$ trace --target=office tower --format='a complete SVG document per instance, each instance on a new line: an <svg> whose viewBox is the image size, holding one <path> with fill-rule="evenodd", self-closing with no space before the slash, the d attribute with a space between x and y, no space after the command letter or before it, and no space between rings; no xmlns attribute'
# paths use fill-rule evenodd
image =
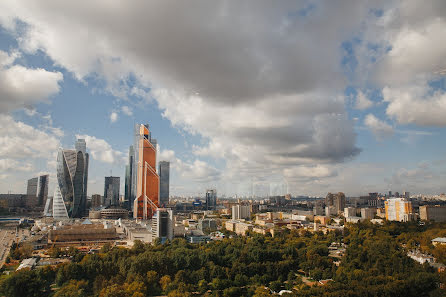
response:
<svg viewBox="0 0 446 297"><path fill-rule="evenodd" d="M408 201L403 198L390 198L385 201L385 211L386 219L392 221L397 221L404 222L412 220L412 206L411 202Z"/></svg>
<svg viewBox="0 0 446 297"><path fill-rule="evenodd" d="M53 218L59 220L64 219L68 219L69 217L65 203L63 196L60 190L59 185L56 185L55 191L53 197L53 204L52 208L53 214Z"/></svg>
<svg viewBox="0 0 446 297"><path fill-rule="evenodd" d="M38 178L36 177L34 178L32 178L27 181L27 194L26 203L27 207L33 207L37 205L37 194L38 182Z"/></svg>
<svg viewBox="0 0 446 297"><path fill-rule="evenodd" d="M152 220L152 239L160 238L163 244L166 240L173 240L174 227L173 218L173 213L171 209L162 208L158 208L154 213Z"/></svg>
<svg viewBox="0 0 446 297"><path fill-rule="evenodd" d="M124 197L126 208L130 210L133 206L134 196L133 188L134 173L133 175L134 164L133 166L134 160L134 151L133 146L129 146L129 158L127 166L126 164L125 183L125 193Z"/></svg>
<svg viewBox="0 0 446 297"><path fill-rule="evenodd" d="M216 209L217 191L214 189L208 189L206 192L206 209L209 210L214 210Z"/></svg>
<svg viewBox="0 0 446 297"><path fill-rule="evenodd" d="M136 176L135 188L136 186L136 197L133 206L133 212L134 218L146 220L151 218L156 210L159 206L159 177L156 171L156 148L157 144L155 139L152 139L148 124L144 125L138 123L135 128L135 152L134 173Z"/></svg>
<svg viewBox="0 0 446 297"><path fill-rule="evenodd" d="M119 205L120 184L120 177L115 177L111 176L109 177L105 177L104 190L104 199L105 201L104 206L108 206L112 205L115 206Z"/></svg>
<svg viewBox="0 0 446 297"><path fill-rule="evenodd" d="M392 191L389 191L388 194L389 197L392 197Z"/></svg>
<svg viewBox="0 0 446 297"><path fill-rule="evenodd" d="M160 205L161 207L165 207L169 202L169 186L170 162L166 161L160 161L159 164L159 168L158 172L160 179Z"/></svg>
<svg viewBox="0 0 446 297"><path fill-rule="evenodd" d="M88 164L89 158L88 153L85 152L85 140L79 139L75 144L76 149L59 149L57 160L57 178L59 189L65 205L69 217L74 218L82 217L85 213L86 209L86 200L88 176ZM54 196L53 201L53 206L56 200Z"/></svg>
<svg viewBox="0 0 446 297"><path fill-rule="evenodd" d="M91 197L91 207L93 208L97 208L101 206L102 204L102 196L98 194L93 194Z"/></svg>
<svg viewBox="0 0 446 297"><path fill-rule="evenodd" d="M48 195L48 191L49 175L43 175L39 177L39 181L38 200L38 206L43 206L47 199Z"/></svg>
<svg viewBox="0 0 446 297"><path fill-rule="evenodd" d="M246 219L250 219L251 214L250 207L249 205L235 205L233 206L232 207L232 219L235 220Z"/></svg>
<svg viewBox="0 0 446 297"><path fill-rule="evenodd" d="M410 192L405 191L403 194L404 198L409 199L410 199Z"/></svg>

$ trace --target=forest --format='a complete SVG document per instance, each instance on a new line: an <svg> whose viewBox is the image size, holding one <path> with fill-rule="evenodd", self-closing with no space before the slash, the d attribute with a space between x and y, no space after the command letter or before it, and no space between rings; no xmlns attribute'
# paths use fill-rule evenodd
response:
<svg viewBox="0 0 446 297"><path fill-rule="evenodd" d="M348 224L343 232L313 233L303 230L286 231L275 237L252 234L248 236L229 238L204 244L191 244L180 237L169 243L150 245L137 241L131 249L104 246L98 254L81 254L72 248L68 251L51 251L56 256L70 257L73 261L53 267L49 266L32 270L22 270L0 278L0 295L14 297L23 296L130 297L168 295L173 296L271 296L284 289L292 292L281 296L446 296L446 291L441 284L446 284L446 275L435 271L427 264L422 265L407 257L407 249L416 248L429 252L444 260L443 247L435 248L430 244L430 239L445 234L445 224L431 224L421 225L415 223L386 223L382 226L369 223ZM341 260L329 256L329 247L332 242L345 243L347 247ZM320 280L326 280L323 285L308 285Z"/></svg>

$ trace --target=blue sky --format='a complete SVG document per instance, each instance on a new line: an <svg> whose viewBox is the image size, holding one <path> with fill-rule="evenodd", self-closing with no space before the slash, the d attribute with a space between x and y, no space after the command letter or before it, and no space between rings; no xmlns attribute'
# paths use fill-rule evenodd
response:
<svg viewBox="0 0 446 297"><path fill-rule="evenodd" d="M116 1L91 3L84 1L60 5L55 1L44 1L38 5L24 1L6 1L0 5L0 145L0 192L24 192L27 179L41 173L50 173L50 191L55 181L55 153L58 147L73 147L76 136L86 137L91 157L89 176L89 194L102 193L105 175L124 176L128 147L133 141L133 128L136 123L149 123L160 148L159 159L172 162L171 191L173 195L203 195L207 187L215 187L220 195L265 195L269 194L324 195L330 191L343 191L348 195L359 195L374 191L389 191L435 194L445 192L446 92L444 75L446 48L441 42L446 35L445 5L439 0L426 8L411 0L369 4L342 0L338 6L329 1L293 1L272 6L266 2L256 3L255 9L246 4L217 2L193 8L172 3L130 2L124 8Z"/></svg>

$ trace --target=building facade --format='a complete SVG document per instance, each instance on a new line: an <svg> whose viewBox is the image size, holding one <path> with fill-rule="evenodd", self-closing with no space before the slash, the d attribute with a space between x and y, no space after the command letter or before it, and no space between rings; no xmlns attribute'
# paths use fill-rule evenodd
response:
<svg viewBox="0 0 446 297"><path fill-rule="evenodd" d="M27 181L27 191L26 196L27 194L27 199L26 203L27 207L33 207L37 205L37 196L38 182L38 178L36 177L34 178L32 178Z"/></svg>
<svg viewBox="0 0 446 297"><path fill-rule="evenodd" d="M105 177L104 186L104 206L115 206L119 205L120 185L120 177L116 177L110 176L109 177Z"/></svg>
<svg viewBox="0 0 446 297"><path fill-rule="evenodd" d="M390 198L385 201L385 211L386 219L392 221L397 221L404 222L412 220L412 212L413 214L412 206L411 202L406 200L403 198Z"/></svg>
<svg viewBox="0 0 446 297"><path fill-rule="evenodd" d="M172 241L174 232L174 228L173 213L171 209L162 208L158 208L155 212L152 218L152 241L157 238L161 238L160 239L163 244L166 240Z"/></svg>
<svg viewBox="0 0 446 297"><path fill-rule="evenodd" d="M158 172L160 179L160 207L164 207L169 204L169 184L170 176L169 178L170 172L170 162L166 161L160 161L159 163Z"/></svg>
<svg viewBox="0 0 446 297"><path fill-rule="evenodd" d="M75 144L76 149L60 149L57 158L57 176L58 188L62 196L68 214L70 218L79 218L85 215L86 211L88 175L88 170L89 156L86 152L86 147L85 140L79 139ZM53 198L53 212L54 210L54 203L57 199Z"/></svg>
<svg viewBox="0 0 446 297"><path fill-rule="evenodd" d="M134 218L146 220L151 218L156 210L159 206L159 176L156 171L157 144L156 139L151 138L151 133L148 125L137 124L135 128L135 153L134 172L136 176L135 189L136 197L133 206L133 214Z"/></svg>
<svg viewBox="0 0 446 297"><path fill-rule="evenodd" d="M135 199L133 190L134 186L133 187L134 176L133 172L134 166L134 155L135 157L133 145L129 147L129 155L128 164L126 165L125 182L125 196L124 194L125 207L131 210L133 206L134 199Z"/></svg>
<svg viewBox="0 0 446 297"><path fill-rule="evenodd" d="M216 209L217 201L217 193L216 189L208 189L206 192L206 209L209 210L214 210Z"/></svg>
<svg viewBox="0 0 446 297"><path fill-rule="evenodd" d="M49 179L49 175L41 175L39 178L39 183L38 196L37 194L38 200L38 206L43 206L46 201L48 197L48 189Z"/></svg>
<svg viewBox="0 0 446 297"><path fill-rule="evenodd" d="M437 206L431 205L425 205L419 207L420 219L423 220L427 221L444 222L446 221L446 206L441 206L435 205Z"/></svg>
<svg viewBox="0 0 446 297"><path fill-rule="evenodd" d="M232 208L232 220L249 219L250 219L251 214L249 205L233 205Z"/></svg>

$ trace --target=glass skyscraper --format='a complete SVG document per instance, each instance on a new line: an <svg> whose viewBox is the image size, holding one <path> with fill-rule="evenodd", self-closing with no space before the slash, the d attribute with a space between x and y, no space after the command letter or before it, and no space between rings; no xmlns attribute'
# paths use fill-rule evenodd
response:
<svg viewBox="0 0 446 297"><path fill-rule="evenodd" d="M75 145L76 150L68 149L60 149L58 153L57 162L57 178L59 189L65 205L68 214L70 218L78 218L84 216L86 211L87 181L88 183L88 170L89 156L86 152L86 147L85 140L79 138Z"/></svg>
<svg viewBox="0 0 446 297"><path fill-rule="evenodd" d="M115 177L111 176L109 177L105 177L104 190L104 206L116 206L119 204L120 184L120 177Z"/></svg>
<svg viewBox="0 0 446 297"><path fill-rule="evenodd" d="M169 202L169 182L170 166L170 162L166 161L160 161L159 164L159 168L158 172L160 179L160 207L165 207Z"/></svg>
<svg viewBox="0 0 446 297"><path fill-rule="evenodd" d="M134 158L135 156L133 146L129 146L129 158L128 165L126 165L125 182L125 199L126 207L130 210L132 209L134 200L135 198L133 190L134 188L133 184L134 182Z"/></svg>

